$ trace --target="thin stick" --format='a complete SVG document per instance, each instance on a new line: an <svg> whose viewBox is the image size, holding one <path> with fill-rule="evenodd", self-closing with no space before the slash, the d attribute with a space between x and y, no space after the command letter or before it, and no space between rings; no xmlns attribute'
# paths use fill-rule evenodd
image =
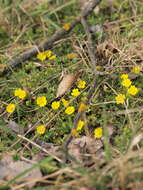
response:
<svg viewBox="0 0 143 190"><path fill-rule="evenodd" d="M98 74L99 71L96 70L96 67L97 63L95 53L95 49L92 43L92 36L89 30L88 24L87 23L85 19L86 18L81 18L81 22L84 28L85 32L87 36L87 46L90 59L91 63L92 71L95 73L93 74Z"/></svg>
<svg viewBox="0 0 143 190"><path fill-rule="evenodd" d="M81 12L80 16L76 17L70 24L70 29L67 31L63 29L61 29L55 32L52 37L44 42L44 43L30 49L26 51L19 55L19 57L14 59L10 61L9 60L8 66L4 71L0 73L0 76L2 76L10 69L8 68L12 68L18 65L23 62L27 61L28 60L32 57L36 55L39 51L44 51L52 48L55 42L61 39L67 34L80 22L82 16L83 17L87 17L92 11L101 1L102 0L89 0L88 6L84 7L84 8Z"/></svg>
<svg viewBox="0 0 143 190"><path fill-rule="evenodd" d="M88 52L90 59L91 66L93 74L97 75L101 74L99 75L103 75L103 73L99 71L96 70L97 60L95 54L95 49L96 49L93 44L92 35L89 29L89 24L87 22L85 17L82 17L81 20L81 22L84 28L87 38L87 44Z"/></svg>
<svg viewBox="0 0 143 190"><path fill-rule="evenodd" d="M34 142L23 136L18 134L17 136L22 139L28 142L36 147L46 153L51 156L58 161L62 163L62 160L57 157L58 156L53 155L44 148L40 146Z"/></svg>
<svg viewBox="0 0 143 190"><path fill-rule="evenodd" d="M125 115L137 112L141 113L142 111L143 113L143 106L140 106L140 107L132 109L123 110L115 112L111 112L111 114L116 115Z"/></svg>

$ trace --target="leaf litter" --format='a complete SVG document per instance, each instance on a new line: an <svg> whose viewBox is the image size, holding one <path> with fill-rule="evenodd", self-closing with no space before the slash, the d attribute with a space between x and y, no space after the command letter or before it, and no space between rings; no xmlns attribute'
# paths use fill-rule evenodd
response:
<svg viewBox="0 0 143 190"><path fill-rule="evenodd" d="M17 160L19 161L14 161L11 155L9 154L4 154L3 153L2 158L0 161L0 181L7 181L11 180L20 174L24 172L24 171L29 169L33 167L33 164L25 161ZM29 181L35 180L36 177L37 179L42 177L42 174L39 168L36 168L30 171L26 174L20 178L16 180L16 183L28 182ZM35 185L35 182L33 182L27 185L30 189L31 188Z"/></svg>
<svg viewBox="0 0 143 190"><path fill-rule="evenodd" d="M58 87L56 96L57 98L62 96L63 95L70 89L77 79L79 75L79 72L76 73L66 74L63 78Z"/></svg>

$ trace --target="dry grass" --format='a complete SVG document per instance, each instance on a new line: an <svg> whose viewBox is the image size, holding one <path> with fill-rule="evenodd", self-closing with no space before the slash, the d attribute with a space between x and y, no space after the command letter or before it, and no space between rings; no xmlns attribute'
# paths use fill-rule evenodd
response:
<svg viewBox="0 0 143 190"><path fill-rule="evenodd" d="M77 153L83 158L77 161L77 157L69 157L69 161L64 164L64 154L61 150L61 145L68 133L64 128L67 120L67 126L72 125L73 118L69 121L63 114L61 117L62 109L56 113L49 110L45 110L40 113L33 109L32 106L25 110L25 114L20 122L26 129L25 135L13 135L9 132L2 129L3 125L0 129L1 134L4 134L2 138L3 145L7 147L1 148L2 156L5 150L14 150L13 156L18 155L18 159L23 159L33 163L33 158L40 154L41 159L51 156L53 160L45 164L43 169L39 163L38 167L42 168L43 176L40 178L18 184L14 180L8 184L12 190L26 189L27 185L36 182L34 190L54 189L69 190L108 190L142 190L143 184L143 145L142 141L143 137L143 132L142 123L143 125L142 106L143 99L142 92L142 72L138 75L130 73L132 66L138 66L143 67L143 43L142 26L143 10L140 8L143 2L129 0L122 3L117 0L110 11L107 2L102 2L99 15L102 21L106 40L97 46L97 57L100 69L106 74L98 79L96 89L88 109L84 116L87 126L87 131L79 137L86 134L88 137L93 139L93 128L101 126L105 129L112 125L113 133L110 137L107 133L102 140L102 148L93 154L83 141L75 145ZM2 31L4 35L0 51L0 55L1 61L5 61L7 58L11 58L30 47L34 46L41 41L50 36L56 29L69 21L74 16L69 13L73 9L71 8L75 3L68 6L66 1L55 1L49 4L49 9L53 17L49 17L52 22L50 23L44 20L42 12L47 12L46 8L41 6L46 0L35 1L29 2L25 1L17 7L11 5L0 9L0 22ZM60 81L55 81L63 71L67 70L71 72L75 71L79 65L82 67L83 75L88 82L87 88L82 93L87 95L86 92L90 86L93 78L90 66L90 60L87 51L87 43L85 35L81 26L77 26L71 35L57 42L53 49L59 56L58 64L54 62L52 66L37 67L43 76L42 83L34 82L39 85L34 87L30 83L28 88L34 101L37 93L46 87L52 94ZM114 96L123 90L119 84L119 75L123 73L129 73L132 80L140 88L139 95L128 101L126 106L115 105ZM9 91L14 88L13 84L16 80L21 84L27 80L19 78L18 72L25 72L26 68L24 66L17 68L13 74L2 78L1 83L2 90L0 90L2 97L0 101L1 105L0 115L4 118L5 114L2 107L12 100L11 95ZM50 133L55 132L55 135L51 139L46 137L41 137L40 141L47 143L51 142L54 146L58 144L57 152L52 152L48 145L39 144L36 140L39 140L33 132L35 127L40 121L44 121ZM76 63L72 62L61 64L60 62L64 55L72 51L76 52L79 56ZM54 162L56 166L56 170L50 170L47 166ZM52 73L49 81L44 74L47 70ZM93 16L90 20L91 24L95 25L93 18L98 22L99 20ZM118 11L118 15L117 19L110 18ZM110 19L107 21L103 16L105 12ZM31 60L30 64L38 65L35 60ZM31 75L26 75L31 80L36 74ZM64 135L59 129L60 127L66 131ZM8 183L1 179L0 183L4 185ZM16 115L10 119L18 120ZM77 98L70 100L73 104ZM91 149L94 149L92 142ZM60 122L62 118L65 122ZM66 9L62 8L64 4ZM63 13L70 14L67 16ZM134 5L137 8L133 9Z"/></svg>

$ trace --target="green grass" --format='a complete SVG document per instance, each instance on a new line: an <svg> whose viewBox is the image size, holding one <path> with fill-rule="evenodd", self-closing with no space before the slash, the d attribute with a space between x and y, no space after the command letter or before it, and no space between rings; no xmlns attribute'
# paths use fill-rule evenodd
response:
<svg viewBox="0 0 143 190"><path fill-rule="evenodd" d="M42 157L42 160L32 167L40 167L44 176L52 174L55 177L49 177L45 183L41 181L32 188L33 190L54 189L71 190L83 188L88 189L125 189L123 190L134 189L138 184L138 189L141 190L143 172L142 163L142 152L143 144L141 140L130 150L130 146L137 134L142 134L142 124L143 117L139 107L142 106L142 85L143 81L142 72L136 75L132 82L139 90L138 94L134 96L129 96L126 105L122 104L116 104L115 99L116 95L120 93L125 93L126 89L121 84L120 75L124 73L131 74L132 67L136 65L142 66L142 36L143 10L141 1L121 0L115 0L111 8L108 2L101 2L99 13L93 13L88 18L90 25L104 24L104 34L105 41L101 45L101 34L97 32L93 33L94 44L98 44L96 56L98 64L102 71L108 71L105 75L98 77L94 96L83 117L88 127L88 131L83 129L79 134L79 137L89 134L94 140L94 129L101 126L104 130L104 136L103 143L105 156L97 161L92 154L93 163L91 165L79 164L74 158L68 163L59 163L50 157ZM27 142L21 140L16 143L19 138L13 130L7 127L7 120L14 120L19 126L23 128L25 133L31 128L33 128L26 136L27 139L37 142L39 140L46 143L52 143L61 147L67 136L70 134L77 111L80 104L87 97L89 89L93 81L93 76L86 47L86 37L82 25L78 24L72 32L54 46L52 50L57 56L55 60L47 60L42 62L35 57L10 71L4 76L0 78L0 152L2 156L6 152L14 152L14 159L21 159L21 156L30 159L36 155L41 153L39 149L33 145L31 149L26 147ZM16 0L14 4L11 0L0 1L0 14L6 19L0 19L1 28L0 31L0 64L6 63L9 58L15 57L26 49L47 39L58 29L62 28L64 24L68 23L80 13L80 8L74 0L67 1L63 0L46 1L42 3L37 3L32 6L30 5L24 11L21 7L22 1ZM65 108L61 105L58 110L51 110L51 101L56 97L56 93L63 71L70 73L75 73L80 66L83 71L79 78L86 81L87 86L77 98L71 97L71 89L63 96L70 101L70 105L75 107L76 112L69 116L65 114ZM28 96L22 101L14 96L14 89L21 88L27 91ZM45 96L48 102L46 106L41 109L36 103L37 96ZM38 124L43 124L47 127L45 135L36 135L36 127ZM17 179L24 176L30 170L26 170L25 172L6 182L6 186L14 185ZM17 105L16 110L11 114L6 113L5 108L9 103L13 103ZM67 54L75 52L78 56L72 59L67 59ZM107 129L110 124L113 128L113 134L110 138ZM126 110L133 110L139 108L138 110L128 114L125 113ZM78 87L76 82L72 88ZM119 115L119 111L124 112ZM59 170L59 174L54 174Z"/></svg>

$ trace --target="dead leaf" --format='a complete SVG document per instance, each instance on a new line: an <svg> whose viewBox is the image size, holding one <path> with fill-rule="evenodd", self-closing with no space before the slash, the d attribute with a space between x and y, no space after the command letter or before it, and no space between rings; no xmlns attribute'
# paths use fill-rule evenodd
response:
<svg viewBox="0 0 143 190"><path fill-rule="evenodd" d="M114 126L112 123L108 123L106 127L107 127L107 131L108 131L109 138L111 138L112 134L113 135L115 127Z"/></svg>
<svg viewBox="0 0 143 190"><path fill-rule="evenodd" d="M129 73L129 75L128 73L129 79L132 79L130 80L135 79L140 75L137 74Z"/></svg>
<svg viewBox="0 0 143 190"><path fill-rule="evenodd" d="M114 3L116 1L114 0L103 0L106 2L110 4Z"/></svg>
<svg viewBox="0 0 143 190"><path fill-rule="evenodd" d="M118 45L114 40L110 39L107 39L109 40L105 40L102 44L101 42L97 47L97 51L99 54L100 55L101 55L106 58L108 58L112 56L114 56L112 55L118 53L119 47L118 49Z"/></svg>
<svg viewBox="0 0 143 190"><path fill-rule="evenodd" d="M103 32L103 26L101 24L97 24L95 25L91 25L89 29L90 29L90 32L95 33L97 32L98 33L102 34Z"/></svg>
<svg viewBox="0 0 143 190"><path fill-rule="evenodd" d="M72 86L77 79L79 75L79 71L78 73L68 74L64 76L58 87L56 96L57 98L65 94Z"/></svg>
<svg viewBox="0 0 143 190"><path fill-rule="evenodd" d="M99 14L100 8L100 6L96 6L94 9L94 12L96 15Z"/></svg>
<svg viewBox="0 0 143 190"><path fill-rule="evenodd" d="M96 155L96 154L99 150L103 148L103 144L102 144L101 140L96 140L90 137L84 136L83 137L77 138L72 140L68 147L69 151L69 154L75 158L76 158L76 160L80 162L80 163L84 161L84 154L90 154L92 157L92 155Z"/></svg>
<svg viewBox="0 0 143 190"><path fill-rule="evenodd" d="M86 2L87 4L87 0L78 0L79 5L82 10L85 5Z"/></svg>
<svg viewBox="0 0 143 190"><path fill-rule="evenodd" d="M40 4L46 3L46 0L33 0L31 1L27 0L23 0L20 5L23 9L28 10L34 9L35 8Z"/></svg>
<svg viewBox="0 0 143 190"><path fill-rule="evenodd" d="M10 120L9 122L8 120L8 125L7 123L8 128L12 129L13 131L19 134L24 134L24 131L22 127L18 125L15 121Z"/></svg>
<svg viewBox="0 0 143 190"><path fill-rule="evenodd" d="M141 142L143 138L143 134L141 133L139 134L137 134L132 140L130 145L130 149L134 148L136 146Z"/></svg>
<svg viewBox="0 0 143 190"><path fill-rule="evenodd" d="M32 163L28 163L25 161L13 161L12 157L9 155L5 154L2 160L0 160L0 180L10 180L12 179L21 173L28 169L32 167L33 165ZM42 176L41 172L39 168L36 168L29 172L25 175L17 180L16 183L19 183L27 181L31 181L35 179L36 178L41 178ZM29 186L27 187L32 188L35 184L35 182L33 182L27 185Z"/></svg>
<svg viewBox="0 0 143 190"><path fill-rule="evenodd" d="M60 149L59 151L60 147L52 143L48 143L43 141L37 140L36 139L36 143L42 147L42 148L47 149L50 154L58 156L62 153L61 152Z"/></svg>

